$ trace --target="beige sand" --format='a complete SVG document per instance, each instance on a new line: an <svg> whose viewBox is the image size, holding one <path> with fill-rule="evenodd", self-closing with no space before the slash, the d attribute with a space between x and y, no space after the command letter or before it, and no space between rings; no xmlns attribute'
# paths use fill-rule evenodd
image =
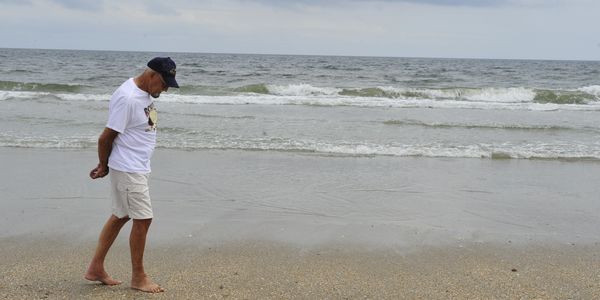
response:
<svg viewBox="0 0 600 300"><path fill-rule="evenodd" d="M168 290L163 294L153 295L153 299L351 299L598 299L600 295L600 247L570 245L549 247L495 246L474 244L458 248L430 248L408 253L399 253L391 249L367 250L357 246L343 245L301 249L283 244L256 241L224 244L205 248L189 245L158 246L150 244L146 256L147 272ZM125 238L121 237L108 256L107 269L115 278L126 281L122 286L110 287L87 282L82 277L93 248L93 243L77 243L38 238L2 238L0 252L0 298L13 299L135 299L148 298L146 294L131 290L127 284L130 276L128 249Z"/></svg>

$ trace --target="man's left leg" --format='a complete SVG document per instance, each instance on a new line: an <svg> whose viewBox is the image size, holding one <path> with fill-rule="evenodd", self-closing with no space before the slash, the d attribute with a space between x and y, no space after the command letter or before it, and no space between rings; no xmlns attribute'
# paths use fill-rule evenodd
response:
<svg viewBox="0 0 600 300"><path fill-rule="evenodd" d="M147 233L153 219L133 219L133 223L130 238L130 244L132 267L132 276L131 287L145 292L156 293L165 291L164 289L150 279L145 273L143 263L143 257Z"/></svg>

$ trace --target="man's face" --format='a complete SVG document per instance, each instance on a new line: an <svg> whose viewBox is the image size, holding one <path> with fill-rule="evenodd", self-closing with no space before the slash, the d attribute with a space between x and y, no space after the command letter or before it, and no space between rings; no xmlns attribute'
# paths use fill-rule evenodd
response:
<svg viewBox="0 0 600 300"><path fill-rule="evenodd" d="M165 92L168 91L168 87L166 83L162 77L159 73L153 73L154 78L152 84L150 94L153 98L158 98L163 91Z"/></svg>

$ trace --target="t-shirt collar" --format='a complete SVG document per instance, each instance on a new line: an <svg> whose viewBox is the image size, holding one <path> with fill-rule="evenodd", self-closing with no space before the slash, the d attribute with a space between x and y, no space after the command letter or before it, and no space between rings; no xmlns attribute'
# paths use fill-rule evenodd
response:
<svg viewBox="0 0 600 300"><path fill-rule="evenodd" d="M133 85L134 89L135 92L141 95L150 96L150 94L143 90L139 88L135 82L134 78L130 78L131 84Z"/></svg>

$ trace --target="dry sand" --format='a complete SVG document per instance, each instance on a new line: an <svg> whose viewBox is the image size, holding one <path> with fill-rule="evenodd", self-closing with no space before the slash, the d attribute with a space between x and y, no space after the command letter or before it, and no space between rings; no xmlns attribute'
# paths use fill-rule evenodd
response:
<svg viewBox="0 0 600 300"><path fill-rule="evenodd" d="M226 298L235 299L598 299L600 295L600 247L568 245L558 247L498 245L494 246L473 244L461 247L429 248L409 253L401 253L388 249L367 249L351 245L304 248L273 242L231 242L211 247L201 247L190 245L149 245L146 256L147 272L168 290L163 294L151 295L129 289L128 282L130 274L128 249L125 237L120 237L108 256L107 269L115 278L126 281L123 285L111 287L87 282L82 277L93 250L93 243L75 243L62 240L36 237L2 238L0 252L0 298L13 299L218 299Z"/></svg>

